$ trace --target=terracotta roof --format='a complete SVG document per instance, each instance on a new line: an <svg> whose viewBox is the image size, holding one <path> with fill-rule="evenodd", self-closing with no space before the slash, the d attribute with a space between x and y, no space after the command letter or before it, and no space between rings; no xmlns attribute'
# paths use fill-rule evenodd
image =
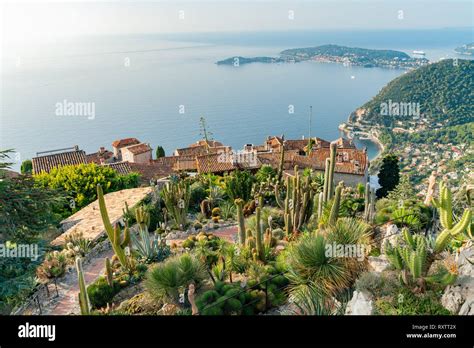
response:
<svg viewBox="0 0 474 348"><path fill-rule="evenodd" d="M341 137L336 140L335 141L335 142L339 148L356 148L352 140L348 139L346 139Z"/></svg>
<svg viewBox="0 0 474 348"><path fill-rule="evenodd" d="M112 143L112 146L116 148L121 148L127 146L138 144L141 142L138 139L134 138L125 138L123 139L117 140Z"/></svg>
<svg viewBox="0 0 474 348"><path fill-rule="evenodd" d="M193 144L189 145L189 147L193 147L204 146L207 144L208 147L220 147L224 145L220 142L214 140L210 140L206 141L207 140L202 139Z"/></svg>
<svg viewBox="0 0 474 348"><path fill-rule="evenodd" d="M129 162L125 161L126 162L117 162L103 165L108 166L113 169L119 174L121 175L125 175L131 173L132 171L132 169Z"/></svg>
<svg viewBox="0 0 474 348"><path fill-rule="evenodd" d="M143 182L148 183L152 179L156 180L162 178L167 177L174 173L174 171L172 167L152 161L148 163L129 163L130 166L133 172L137 172L141 175L140 180Z"/></svg>
<svg viewBox="0 0 474 348"><path fill-rule="evenodd" d="M209 153L215 153L223 151L229 151L232 149L228 146L219 146L207 148L205 145L198 145L189 147L185 148L177 149L176 150L175 152L177 156L193 157L206 155Z"/></svg>
<svg viewBox="0 0 474 348"><path fill-rule="evenodd" d="M214 153L216 154L212 154L201 156L196 157L197 167L199 173L217 173L235 170L236 168L231 161L222 161L221 158L222 158L221 154Z"/></svg>
<svg viewBox="0 0 474 348"><path fill-rule="evenodd" d="M13 171L9 169L0 169L0 178L4 178L11 179L17 178L21 176L21 174L17 172Z"/></svg>
<svg viewBox="0 0 474 348"><path fill-rule="evenodd" d="M87 163L86 155L83 150L76 150L72 151L58 153L42 156L32 158L33 173L37 174L43 171L48 173L54 168L59 166L83 164Z"/></svg>
<svg viewBox="0 0 474 348"><path fill-rule="evenodd" d="M189 156L190 157L182 156L178 156L177 159L176 163L174 164L173 169L176 171L180 171L197 170L197 163L195 157Z"/></svg>
<svg viewBox="0 0 474 348"><path fill-rule="evenodd" d="M122 151L126 149L127 150L131 152L132 154L136 155L152 151L152 149L149 145L144 143L140 143L140 144L133 145L125 147Z"/></svg>
<svg viewBox="0 0 474 348"><path fill-rule="evenodd" d="M101 153L100 151L98 152L93 153L89 154L86 155L86 159L87 163L92 163L101 164L101 158L103 158L105 162L106 161L113 157L113 152L106 150L105 151Z"/></svg>

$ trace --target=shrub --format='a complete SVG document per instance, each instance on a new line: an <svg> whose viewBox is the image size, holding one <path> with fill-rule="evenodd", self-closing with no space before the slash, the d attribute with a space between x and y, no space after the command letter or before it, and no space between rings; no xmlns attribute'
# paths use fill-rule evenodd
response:
<svg viewBox="0 0 474 348"><path fill-rule="evenodd" d="M363 272L360 276L355 283L355 287L358 291L365 292L371 294L376 298L380 298L378 297L393 295L397 290L399 283L395 277L391 274L380 274L376 272Z"/></svg>
<svg viewBox="0 0 474 348"><path fill-rule="evenodd" d="M197 288L207 278L207 274L203 264L195 257L187 253L170 258L148 271L145 284L146 288L152 297L160 300L164 299L176 303L179 299L179 295L191 282L195 283Z"/></svg>
<svg viewBox="0 0 474 348"><path fill-rule="evenodd" d="M273 178L277 175L277 173L274 168L269 165L263 165L257 172L255 176L256 178L259 182L263 182Z"/></svg>
<svg viewBox="0 0 474 348"><path fill-rule="evenodd" d="M432 291L428 291L425 293L415 295L409 290L405 288L400 288L392 297L382 298L375 301L375 313L383 315L450 315L451 313L440 304L439 295Z"/></svg>
<svg viewBox="0 0 474 348"><path fill-rule="evenodd" d="M101 277L87 287L87 291L92 308L98 309L104 307L108 304L106 303L111 303L112 299L118 292L121 289L115 281L112 286L109 285L105 277Z"/></svg>
<svg viewBox="0 0 474 348"><path fill-rule="evenodd" d="M26 160L22 162L21 167L21 173L24 174L31 174L32 172L32 161L30 160Z"/></svg>
<svg viewBox="0 0 474 348"><path fill-rule="evenodd" d="M240 198L246 201L250 200L252 187L255 180L254 176L250 172L246 171L242 171L236 170L229 175L225 177L225 191L229 197L231 201L235 201L235 199Z"/></svg>
<svg viewBox="0 0 474 348"><path fill-rule="evenodd" d="M61 277L65 272L67 261L65 254L57 251L47 254L42 264L38 267L37 271L37 275L40 280L47 281L51 279Z"/></svg>
<svg viewBox="0 0 474 348"><path fill-rule="evenodd" d="M195 212L200 210L200 203L205 199L207 195L206 193L206 189L205 185L201 182L199 181L195 181L190 187L191 192L190 195L190 209Z"/></svg>
<svg viewBox="0 0 474 348"><path fill-rule="evenodd" d="M93 163L86 164L62 166L54 168L48 173L44 172L34 175L35 182L38 186L64 190L73 200L65 209L75 211L87 205L97 199L97 185L101 184L105 192L111 192L119 190L138 186L139 174L133 173L123 176L118 174L115 170L107 166L101 166Z"/></svg>

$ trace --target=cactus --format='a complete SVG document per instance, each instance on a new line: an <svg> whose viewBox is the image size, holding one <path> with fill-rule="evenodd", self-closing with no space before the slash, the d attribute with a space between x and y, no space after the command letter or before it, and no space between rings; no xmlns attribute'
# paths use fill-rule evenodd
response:
<svg viewBox="0 0 474 348"><path fill-rule="evenodd" d="M168 211L171 215L176 223L180 228L184 228L187 224L187 215L189 206L190 196L190 187L188 183L184 181L177 182L168 182L161 192L165 204Z"/></svg>
<svg viewBox="0 0 474 348"><path fill-rule="evenodd" d="M281 147L280 158L279 166L278 171L277 177L279 183L280 182L282 178L284 167L284 162L285 152L283 144Z"/></svg>
<svg viewBox="0 0 474 348"><path fill-rule="evenodd" d="M331 166L331 162L330 158L326 158L325 163L324 185L323 188L323 202L327 202L328 201L327 196L328 198L329 180L328 180L330 168Z"/></svg>
<svg viewBox="0 0 474 348"><path fill-rule="evenodd" d="M345 184L341 181L338 185L336 189L334 198L332 206L330 211L329 222L328 220L329 225L330 225L334 226L338 218L340 206L342 190Z"/></svg>
<svg viewBox="0 0 474 348"><path fill-rule="evenodd" d="M130 240L130 231L127 225L124 229L124 235L121 239L121 228L117 223L113 228L110 221L107 210L103 193L100 183L97 187L97 192L99 204L100 211L105 230L116 256L123 268L129 269L129 265L127 257L125 253L125 247L129 246Z"/></svg>
<svg viewBox="0 0 474 348"><path fill-rule="evenodd" d="M253 237L252 232L250 229L247 229L246 234L246 238L245 243L247 247L251 250L255 248L256 246L255 238Z"/></svg>
<svg viewBox="0 0 474 348"><path fill-rule="evenodd" d="M261 215L261 207L257 207L256 210L256 226L255 231L256 249L258 258L263 261L264 259L264 253L262 241L262 236Z"/></svg>
<svg viewBox="0 0 474 348"><path fill-rule="evenodd" d="M336 143L331 143L330 146L330 166L328 174L328 194L327 201L328 201L333 198L334 192L334 176L336 160Z"/></svg>
<svg viewBox="0 0 474 348"><path fill-rule="evenodd" d="M278 204L284 211L285 229L287 236L294 232L299 230L303 224L307 222L311 214L311 205L313 202L313 191L310 184L309 177L301 178L298 171L298 166L294 166L295 177L287 177L285 181L286 191L286 196L284 201L281 200L279 193L279 188L278 183L275 187L275 195Z"/></svg>
<svg viewBox="0 0 474 348"><path fill-rule="evenodd" d="M211 213L210 204L208 200L207 199L203 199L200 204L200 208L202 215L204 215L206 218L210 217Z"/></svg>
<svg viewBox="0 0 474 348"><path fill-rule="evenodd" d="M364 204L364 220L367 221L369 220L368 216L369 216L370 195L371 191L370 183L368 181L365 186L364 199L365 197Z"/></svg>
<svg viewBox="0 0 474 348"><path fill-rule="evenodd" d="M445 269L440 273L432 276L427 276L428 271L435 258L436 251L430 255L427 245L427 238L421 235L412 235L408 228L403 228L402 235L404 245L399 244L393 248L386 240L385 253L390 263L398 270L402 271L401 277L406 286L414 282L423 284L427 282L434 283L439 283L445 285L451 284L457 279L457 274L449 270ZM411 274L411 279L407 276Z"/></svg>
<svg viewBox="0 0 474 348"><path fill-rule="evenodd" d="M143 206L140 206L136 209L135 214L136 220L140 227L140 228L148 230L148 229L150 222L150 216L149 212L147 212Z"/></svg>
<svg viewBox="0 0 474 348"><path fill-rule="evenodd" d="M84 273L83 271L81 258L77 258L76 261L76 268L78 275L79 289L79 293L78 295L79 299L79 303L82 315L90 315L90 303L87 291L87 289L84 277Z"/></svg>
<svg viewBox="0 0 474 348"><path fill-rule="evenodd" d="M443 231L436 237L434 251L437 253L443 251L451 239L455 236L465 231L471 222L472 213L471 209L467 208L465 209L461 218L456 224L453 224L452 195L450 190L444 181L441 181L439 185L439 199L432 198L433 205L438 209L441 225L443 227Z"/></svg>
<svg viewBox="0 0 474 348"><path fill-rule="evenodd" d="M243 204L244 204L243 200L239 198L234 201L234 202L236 206L237 216L239 235L239 243L244 246L246 237L245 222L243 211Z"/></svg>
<svg viewBox="0 0 474 348"><path fill-rule="evenodd" d="M113 275L112 266L109 258L106 258L105 261L106 276L107 282L111 288L113 285Z"/></svg>

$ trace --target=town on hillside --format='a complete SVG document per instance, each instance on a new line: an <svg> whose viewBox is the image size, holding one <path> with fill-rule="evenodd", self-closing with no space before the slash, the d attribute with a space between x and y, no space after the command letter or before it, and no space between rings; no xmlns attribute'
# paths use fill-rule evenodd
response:
<svg viewBox="0 0 474 348"><path fill-rule="evenodd" d="M145 184L177 174L185 172L192 174L210 173L222 175L237 170L247 170L254 173L264 165L269 165L275 169L279 168L282 150L284 153L283 169L286 175L292 175L296 165L301 170L308 168L316 172L324 172L326 158L330 157L330 142L317 137L309 139L286 139L282 136L268 136L262 145L247 144L239 151L218 141L212 140L200 140L186 147L176 149L171 156L164 156L157 158L153 158L153 150L150 144L142 142L136 138L126 138L113 141L111 151L102 146L97 152L88 154L77 145L70 148L40 152L32 160L32 171L34 175L43 172L49 173L53 168L60 166L91 163L112 168L119 174L124 175L134 172L139 174L141 183ZM343 181L350 186L355 186L360 183L365 184L368 178L369 161L366 149L357 149L352 141L341 137L334 141L336 149L335 181Z"/></svg>

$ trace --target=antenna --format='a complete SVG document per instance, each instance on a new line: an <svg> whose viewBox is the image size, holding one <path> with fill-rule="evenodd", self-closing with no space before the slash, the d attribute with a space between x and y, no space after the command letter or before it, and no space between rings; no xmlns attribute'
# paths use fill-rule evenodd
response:
<svg viewBox="0 0 474 348"><path fill-rule="evenodd" d="M309 137L311 140L311 131L312 115L312 106L310 105L309 121Z"/></svg>

